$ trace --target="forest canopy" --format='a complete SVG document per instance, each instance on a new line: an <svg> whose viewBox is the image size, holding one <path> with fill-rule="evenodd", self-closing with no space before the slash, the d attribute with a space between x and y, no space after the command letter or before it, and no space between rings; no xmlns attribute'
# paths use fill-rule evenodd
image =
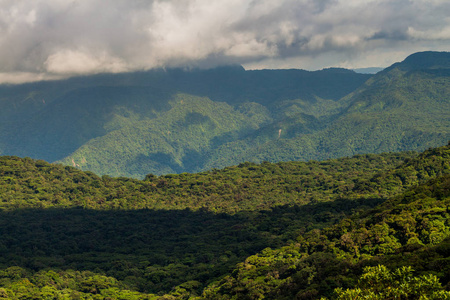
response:
<svg viewBox="0 0 450 300"><path fill-rule="evenodd" d="M449 285L448 259L450 228L448 208L450 204L450 146L429 149L421 153L409 152L360 155L318 162L243 163L235 166L192 174L147 175L144 180L96 175L75 168L33 159L8 156L0 157L0 295L16 299L33 298L92 299L317 299L324 297L331 299L346 299L347 295L371 295L381 290L377 287L391 283L363 281L372 273L403 277L410 273L404 289L430 291L430 295L446 295Z"/></svg>

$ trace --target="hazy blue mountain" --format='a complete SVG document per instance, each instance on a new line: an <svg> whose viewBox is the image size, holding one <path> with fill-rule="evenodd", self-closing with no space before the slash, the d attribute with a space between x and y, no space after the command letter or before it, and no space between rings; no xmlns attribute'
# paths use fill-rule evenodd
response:
<svg viewBox="0 0 450 300"><path fill-rule="evenodd" d="M361 68L353 69L356 73L367 74L375 74L383 70L385 68L377 67L368 67L366 68Z"/></svg>

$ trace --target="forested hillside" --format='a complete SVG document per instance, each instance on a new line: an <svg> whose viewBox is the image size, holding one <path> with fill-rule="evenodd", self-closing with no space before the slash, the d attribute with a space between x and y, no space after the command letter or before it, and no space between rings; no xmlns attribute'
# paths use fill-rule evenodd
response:
<svg viewBox="0 0 450 300"><path fill-rule="evenodd" d="M342 197L356 188L360 191L361 182L400 164L405 160L417 156L413 151L402 153L389 153L378 155L371 154L320 162L283 162L275 164L266 162L261 164L245 163L235 166L193 174L186 173L156 176L149 173L144 180L131 179L123 177L113 178L106 176L99 177L91 172L86 172L67 166L50 164L41 160L4 156L0 158L2 169L2 183L0 190L3 201L0 206L4 210L31 208L52 208L59 207L70 208L105 209L181 209L206 210L221 213L233 213L241 211L256 211L282 205L297 205L334 200L338 197ZM377 192L372 189L361 190L361 194ZM383 188L383 192L389 194L389 189Z"/></svg>
<svg viewBox="0 0 450 300"><path fill-rule="evenodd" d="M143 178L150 173L157 175L188 172L197 172L234 165L248 161L257 163L299 160L321 160L359 154L404 151L418 151L444 144L450 139L450 99L449 67L450 54L445 52L424 52L415 54L375 75L359 74L349 70L333 68L314 72L299 70L261 70L247 71L237 65L207 70L185 70L177 69L118 74L105 74L55 81L0 86L0 154L56 161L101 175Z"/></svg>
<svg viewBox="0 0 450 300"><path fill-rule="evenodd" d="M162 174L202 170L208 152L227 142L241 138L273 122L286 108L276 108L285 100L300 99L308 120L313 118L310 114L322 114L335 108L328 103L333 103L362 84L370 75L358 74L348 70L332 69L314 72L299 70L274 70L246 71L241 67L224 67L210 70L153 70L145 72L72 78L64 81L54 81L0 87L0 135L2 143L0 153L5 154L32 157L49 161L62 160L65 164L74 165L102 174L142 177L149 173ZM269 137L276 137L278 127ZM75 151L74 155L63 159Z"/></svg>
<svg viewBox="0 0 450 300"><path fill-rule="evenodd" d="M177 173L223 167L246 161L259 162L265 161L320 160L353 155L359 153L377 153L391 151L421 150L446 143L450 138L450 98L450 75L449 70L450 54L427 52L412 55L403 62L396 64L372 77L356 90L339 99L331 94L316 96L314 102L310 96L293 93L284 97L268 94L272 100L249 102L232 110L230 106L222 115L232 114L236 118L219 119L204 111L209 106L220 112L223 108L215 102L194 106L185 113L195 113L198 117L195 122L183 123L170 123L175 111L184 110L179 104L162 116L165 126L160 125L156 128L168 128L166 132L154 135L155 130L147 125L143 127L154 136L143 141L136 138L141 134L133 135L134 129L124 129L119 136L135 136L122 147L114 149L111 145L116 141L125 140L114 133L86 144L62 162L69 164L74 160L77 164L100 174L129 175L140 174L141 179L145 174L136 170L135 166L141 166L145 169L157 170L154 174ZM212 137L206 136L222 125L229 131ZM117 164L118 169L108 172L110 155ZM340 70L328 70L338 76L349 76L348 71ZM130 153L130 149L141 149L140 153L156 153L160 154L140 155ZM247 125L236 123L241 117L253 123ZM138 147L128 147L134 139L140 141ZM155 165L155 160L171 167L161 171L164 165ZM178 102L182 102L183 95L177 95ZM337 88L329 82L327 88ZM189 98L199 104L200 99ZM135 159L124 159L124 157L138 157ZM181 137L172 133L180 133Z"/></svg>
<svg viewBox="0 0 450 300"><path fill-rule="evenodd" d="M260 162L266 160L272 161L307 160L313 159L317 160L354 155L358 153L376 153L392 151L423 150L429 147L445 144L450 138L450 71L450 53L442 53L424 52L415 54L375 75L359 88L337 102L340 108L337 113L320 118L320 125L309 131L303 130L304 126L298 124L301 114L295 114L296 104L291 107L287 116L276 123L276 127L271 128L272 132L277 128L282 129L279 139L263 139L264 128L259 133L225 144L212 153L212 159L206 166L226 165L227 157L234 157L236 161L253 161ZM307 123L303 120L302 124L314 124L314 122Z"/></svg>
<svg viewBox="0 0 450 300"><path fill-rule="evenodd" d="M50 164L41 160L4 156L0 158L0 201L1 205L0 248L0 294L11 298L128 299L317 299L323 296L333 299L350 294L372 292L359 277L399 270L415 280L404 284L419 293L442 296L449 281L447 263L449 225L450 145L418 153L411 152L358 155L351 157L319 162L244 163L240 165L193 174L188 173L158 176L150 174L143 180L103 177L68 166ZM371 270L363 267L385 265Z"/></svg>
<svg viewBox="0 0 450 300"><path fill-rule="evenodd" d="M433 299L448 299L450 292L439 292L441 284L448 290L450 286L449 270L447 265L450 233L449 229L450 179L450 164L449 147L426 152L417 159L383 175L382 186L389 186L388 182L395 178L400 179L407 186L413 182L423 182L393 197L372 209L361 211L327 228L312 230L298 237L296 241L282 248L265 250L239 264L233 272L208 288L203 295L206 299L231 299L262 299L316 299L326 295L334 299L357 299L364 295L370 299L387 299L394 296L407 296L413 299L426 295ZM366 284L363 280L357 281L364 268L379 265L386 265L397 272L406 267L412 267L418 277L415 288L401 285L401 279L393 279L389 282L388 270L366 269L366 275L373 276ZM422 163L424 158L435 161L434 167ZM377 175L367 182L370 185L381 178ZM412 272L405 271L402 276L413 276Z"/></svg>

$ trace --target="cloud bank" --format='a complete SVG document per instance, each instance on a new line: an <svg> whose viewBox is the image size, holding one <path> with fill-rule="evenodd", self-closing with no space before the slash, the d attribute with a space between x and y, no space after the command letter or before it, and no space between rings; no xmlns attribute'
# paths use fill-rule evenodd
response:
<svg viewBox="0 0 450 300"><path fill-rule="evenodd" d="M427 50L449 51L450 47L450 1L444 0L210 0L155 0L151 1L93 0L86 1L48 0L0 0L0 82L17 82L103 72L121 72L162 67L210 67L222 64L242 64L248 68L289 68L319 69L332 66L355 67L386 66L416 51Z"/></svg>

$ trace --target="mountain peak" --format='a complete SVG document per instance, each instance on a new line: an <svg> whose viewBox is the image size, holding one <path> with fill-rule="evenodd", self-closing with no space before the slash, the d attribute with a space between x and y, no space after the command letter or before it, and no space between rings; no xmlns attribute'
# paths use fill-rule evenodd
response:
<svg viewBox="0 0 450 300"><path fill-rule="evenodd" d="M404 61L398 64L401 69L409 70L432 69L437 69L450 68L450 52L444 52L426 51L424 52L420 52L412 54L405 59Z"/></svg>

